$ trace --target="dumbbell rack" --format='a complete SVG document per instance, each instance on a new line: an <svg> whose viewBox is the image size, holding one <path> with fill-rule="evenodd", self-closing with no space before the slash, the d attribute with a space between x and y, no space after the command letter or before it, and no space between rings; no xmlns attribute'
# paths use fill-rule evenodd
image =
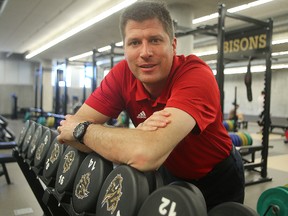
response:
<svg viewBox="0 0 288 216"><path fill-rule="evenodd" d="M16 148L13 149L13 156L15 157L18 164L28 183L39 204L42 209L45 216L61 215L62 216L69 215L66 207L61 204L59 206L59 204L54 196L52 196L50 187L45 187L45 185L42 181L31 168L28 163L26 163L16 147Z"/></svg>
<svg viewBox="0 0 288 216"><path fill-rule="evenodd" d="M16 147L13 148L13 154L33 193L43 211L45 216L92 216L99 215L103 216L120 215L132 216L137 215L158 215L159 211L176 213L180 214L184 212L188 215L207 216L207 210L206 203L201 191L191 183L183 181L174 182L165 186L162 177L157 171L153 172L141 172L130 166L124 164L115 166L112 162L106 160L96 153L83 153L70 146L60 145L55 136L56 132L33 121L27 121L20 134ZM253 212L248 216L256 216L257 212L242 204L228 203L222 206L219 205L215 211L219 208L231 215L236 211ZM49 175L55 167L58 174L54 175ZM63 150L59 150L57 155L54 151L57 145ZM115 202L117 199L116 207L111 209L111 203ZM36 150L33 157L31 149L34 149L34 143ZM44 154L46 147L50 146L48 151ZM60 163L51 163L56 160ZM150 208L153 203L154 207ZM174 209L177 204L178 208Z"/></svg>

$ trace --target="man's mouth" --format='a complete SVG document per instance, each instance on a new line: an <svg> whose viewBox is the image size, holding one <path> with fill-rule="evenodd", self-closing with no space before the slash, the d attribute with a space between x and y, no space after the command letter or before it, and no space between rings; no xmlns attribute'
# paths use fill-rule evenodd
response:
<svg viewBox="0 0 288 216"><path fill-rule="evenodd" d="M156 65L154 64L146 64L144 65L140 65L141 68L152 68Z"/></svg>

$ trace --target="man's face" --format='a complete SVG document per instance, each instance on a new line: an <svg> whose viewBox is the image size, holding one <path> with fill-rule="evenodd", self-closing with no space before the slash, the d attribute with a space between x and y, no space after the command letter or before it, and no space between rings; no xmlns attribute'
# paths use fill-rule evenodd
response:
<svg viewBox="0 0 288 216"><path fill-rule="evenodd" d="M165 31L161 23L158 19L150 19L142 22L138 22L131 20L129 20L126 26L125 31L125 38L124 45L125 57L128 63L130 69L136 78L142 82L145 87L151 87L159 85L161 88L165 83L170 71L175 53L176 47L176 39L170 40L168 35Z"/></svg>

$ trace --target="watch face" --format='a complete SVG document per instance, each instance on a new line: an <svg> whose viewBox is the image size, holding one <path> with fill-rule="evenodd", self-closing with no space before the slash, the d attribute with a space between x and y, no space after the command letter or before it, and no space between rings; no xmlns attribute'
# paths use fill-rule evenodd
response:
<svg viewBox="0 0 288 216"><path fill-rule="evenodd" d="M78 139L82 138L83 134L84 136L85 129L85 125L81 123L78 125L77 125L75 129L73 134L76 139Z"/></svg>

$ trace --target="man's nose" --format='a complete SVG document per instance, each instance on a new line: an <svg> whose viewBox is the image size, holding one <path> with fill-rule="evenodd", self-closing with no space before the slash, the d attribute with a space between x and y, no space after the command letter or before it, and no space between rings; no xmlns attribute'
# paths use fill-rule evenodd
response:
<svg viewBox="0 0 288 216"><path fill-rule="evenodd" d="M140 56L143 58L146 58L151 57L153 53L152 51L152 47L146 42L142 43L142 44Z"/></svg>

